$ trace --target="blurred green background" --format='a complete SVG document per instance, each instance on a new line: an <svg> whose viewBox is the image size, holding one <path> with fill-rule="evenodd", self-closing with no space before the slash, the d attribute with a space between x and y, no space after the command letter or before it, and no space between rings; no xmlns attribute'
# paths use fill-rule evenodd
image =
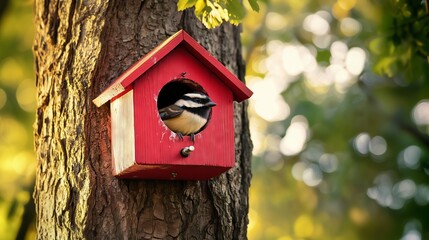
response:
<svg viewBox="0 0 429 240"><path fill-rule="evenodd" d="M249 239L397 239L410 240L429 239L429 66L427 57L429 52L429 19L424 1L414 0L272 0L259 2L260 13L249 10L243 24L243 47L247 68L246 83L254 92L249 109L252 138L254 143L253 176L250 199ZM31 50L34 32L32 17L32 0L1 0L0 8L0 239L11 239L24 236L34 240L34 211L31 201L36 163L33 151L33 125L36 105L33 59Z"/></svg>
<svg viewBox="0 0 429 240"><path fill-rule="evenodd" d="M28 239L34 239L34 209L32 205L32 195L36 165L33 143L33 130L32 126L34 122L36 103L36 95L32 49L34 32L33 21L33 1L25 0L0 0L0 7L0 239L13 239L17 237L27 236ZM28 209L29 214L24 214L24 209Z"/></svg>

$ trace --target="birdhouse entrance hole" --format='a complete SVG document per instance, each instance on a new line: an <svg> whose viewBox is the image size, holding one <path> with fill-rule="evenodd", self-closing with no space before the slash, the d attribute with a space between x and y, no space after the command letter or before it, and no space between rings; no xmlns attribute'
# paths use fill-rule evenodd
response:
<svg viewBox="0 0 429 240"><path fill-rule="evenodd" d="M186 93L195 93L199 92L209 96L208 94L201 85L194 81L186 78L181 78L179 79L170 81L162 87L158 95L157 104L158 111L175 103ZM166 124L167 128L169 126ZM174 130L170 128L173 132ZM210 118L207 120L210 121Z"/></svg>

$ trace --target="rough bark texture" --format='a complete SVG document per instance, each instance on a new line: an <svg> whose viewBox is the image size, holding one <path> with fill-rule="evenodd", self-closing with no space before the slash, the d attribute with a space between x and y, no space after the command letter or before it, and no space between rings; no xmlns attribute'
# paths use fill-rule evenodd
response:
<svg viewBox="0 0 429 240"><path fill-rule="evenodd" d="M37 177L34 196L36 201L37 221L37 234L39 239L244 239L247 231L248 191L251 176L250 169L251 147L246 109L246 104L235 104L236 166L225 174L209 181L135 181L115 179L111 173L110 130L109 104L98 109L90 102L118 76L131 65L165 39L180 29L184 29L240 78L244 79L244 64L241 56L240 29L226 24L214 30L208 30L196 19L191 11L177 12L175 2L168 0L161 1L121 0L102 1L98 0L87 1L35 0L36 37L34 47L38 96L37 119L35 125L35 140L38 162Z"/></svg>

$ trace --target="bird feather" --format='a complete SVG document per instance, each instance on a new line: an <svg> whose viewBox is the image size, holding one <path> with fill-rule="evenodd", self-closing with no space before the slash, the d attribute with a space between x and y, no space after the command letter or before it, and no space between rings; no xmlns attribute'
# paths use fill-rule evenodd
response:
<svg viewBox="0 0 429 240"><path fill-rule="evenodd" d="M179 107L175 105L171 105L167 107L165 107L159 110L159 114L162 120L165 120L173 118L179 116L184 110L184 109Z"/></svg>

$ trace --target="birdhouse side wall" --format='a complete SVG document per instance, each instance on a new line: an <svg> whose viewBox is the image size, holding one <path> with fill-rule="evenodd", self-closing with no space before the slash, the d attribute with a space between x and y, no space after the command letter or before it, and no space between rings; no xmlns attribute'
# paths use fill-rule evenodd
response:
<svg viewBox="0 0 429 240"><path fill-rule="evenodd" d="M112 161L113 174L117 175L129 167L135 164L135 139L134 116L134 91L131 89L120 97L115 99L111 103L111 128L112 150Z"/></svg>

